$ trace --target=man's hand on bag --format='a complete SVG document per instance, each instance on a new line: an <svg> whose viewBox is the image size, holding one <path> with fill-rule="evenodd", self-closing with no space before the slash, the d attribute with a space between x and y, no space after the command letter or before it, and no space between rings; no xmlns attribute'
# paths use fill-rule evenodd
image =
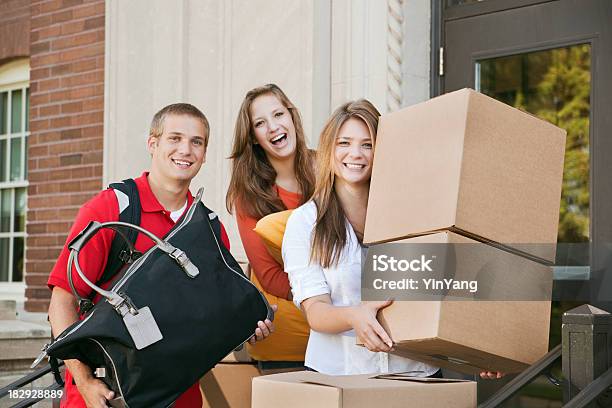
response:
<svg viewBox="0 0 612 408"><path fill-rule="evenodd" d="M77 385L79 392L83 398L88 408L104 408L108 407L107 401L114 398L114 392L109 389L101 380L94 378L90 378Z"/></svg>
<svg viewBox="0 0 612 408"><path fill-rule="evenodd" d="M258 321L258 327L255 331L254 335L249 339L249 344L254 344L258 341L264 340L267 337L274 331L274 325L272 321L267 319L264 321ZM277 305L271 305L272 310L275 312L277 311L278 307Z"/></svg>
<svg viewBox="0 0 612 408"><path fill-rule="evenodd" d="M71 373L74 381L80 394L85 402L88 408L108 407L107 401L112 399L115 397L114 392L109 389L105 383L93 376L93 370L79 360L69 359L65 361L66 366Z"/></svg>

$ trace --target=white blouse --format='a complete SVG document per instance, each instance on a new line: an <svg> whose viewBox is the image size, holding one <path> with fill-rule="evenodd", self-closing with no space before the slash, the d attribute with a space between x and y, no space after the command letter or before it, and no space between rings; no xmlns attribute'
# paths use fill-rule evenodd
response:
<svg viewBox="0 0 612 408"><path fill-rule="evenodd" d="M353 306L361 303L361 247L349 223L347 229L348 237L347 244L342 252L337 266L326 268L310 263L311 244L317 215L316 204L310 201L295 209L289 218L287 223L282 246L282 252L285 270L288 274L295 304L299 308L304 300L317 295L330 294L333 306ZM305 365L324 374L335 375L366 374L413 371L415 376L427 376L436 372L438 368L408 359L382 352L371 352L364 347L356 345L355 331L352 330L338 334L330 334L317 332L311 329L305 359Z"/></svg>

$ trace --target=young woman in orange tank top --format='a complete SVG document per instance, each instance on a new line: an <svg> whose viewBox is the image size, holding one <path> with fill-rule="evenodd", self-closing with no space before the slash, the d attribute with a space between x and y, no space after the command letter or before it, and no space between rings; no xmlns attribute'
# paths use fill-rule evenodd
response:
<svg viewBox="0 0 612 408"><path fill-rule="evenodd" d="M249 346L250 356L259 362L260 370L265 373L303 367L304 356L309 334L309 328L303 315L291 302L292 295L287 275L283 268L268 252L261 239L253 230L258 220L271 213L295 208L307 201L313 192L315 180L313 164L314 154L307 148L299 111L279 87L272 83L250 90L246 95L240 108L236 122L231 156L232 164L231 180L226 199L227 211L235 211L239 232L252 271L251 278L264 293L271 304L278 304L278 310L275 316L275 332L270 335L265 342Z"/></svg>

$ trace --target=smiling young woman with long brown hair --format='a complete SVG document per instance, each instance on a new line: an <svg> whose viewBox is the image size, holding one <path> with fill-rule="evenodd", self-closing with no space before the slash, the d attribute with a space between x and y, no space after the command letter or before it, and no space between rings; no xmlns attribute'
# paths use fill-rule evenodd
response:
<svg viewBox="0 0 612 408"><path fill-rule="evenodd" d="M293 291L293 300L305 313L311 328L305 360L306 367L328 374L338 375L412 371L417 375L428 376L436 373L438 368L389 354L393 342L376 319L376 312L391 302L361 302L361 255L364 248L361 243L363 235L379 112L369 101L363 99L344 104L335 111L328 120L321 134L317 155L318 171L313 199L295 210L287 222L282 248L283 258ZM355 333L365 341L366 349L355 344Z"/></svg>
<svg viewBox="0 0 612 408"><path fill-rule="evenodd" d="M226 198L226 206L230 212L235 211L239 231L252 272L252 280L264 293L271 304L278 304L278 310L275 316L276 331L266 341L249 347L250 355L260 362L260 369L286 369L302 366L309 330L308 326L301 312L290 302L291 291L287 275L282 267L268 252L261 239L253 230L258 220L271 213L294 208L304 203L313 193L315 179L313 161L314 155L308 150L299 111L279 87L272 83L250 90L246 95L239 110L236 122L231 156L232 164L232 175Z"/></svg>
<svg viewBox="0 0 612 408"><path fill-rule="evenodd" d="M251 89L246 95L239 110L234 133L232 152L229 158L232 160L232 175L226 198L228 211L239 205L246 214L256 218L287 209L273 186L286 187L288 191L298 192L306 200L311 196L314 187L313 156L307 147L301 117L298 110L280 88L274 83ZM286 135L278 140L272 140L282 134Z"/></svg>

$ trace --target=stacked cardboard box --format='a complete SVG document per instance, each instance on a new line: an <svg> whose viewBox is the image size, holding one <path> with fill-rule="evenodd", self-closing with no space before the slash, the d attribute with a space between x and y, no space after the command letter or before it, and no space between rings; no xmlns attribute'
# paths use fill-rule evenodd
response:
<svg viewBox="0 0 612 408"><path fill-rule="evenodd" d="M313 372L303 371L258 377L253 380L252 408L300 408L304 407L339 408L403 407L410 406L427 408L431 407L442 408L446 407L461 408L471 408L476 406L476 384L471 381L414 378L400 375L377 376L367 375L341 376L330 376Z"/></svg>
<svg viewBox="0 0 612 408"><path fill-rule="evenodd" d="M253 378L259 376L260 374L256 365L252 363L245 346L241 350L232 352L203 377L200 381L203 397L203 407L224 407L249 408L251 403L251 382Z"/></svg>
<svg viewBox="0 0 612 408"><path fill-rule="evenodd" d="M424 243L449 242L479 242L494 248L516 265L522 265L522 278L500 274L493 279L507 279L505 290L520 292L538 284L550 296L553 274L544 264L554 262L561 192L566 131L472 90L463 89L381 117L379 125L364 238L366 245L395 241ZM511 372L520 371L547 353L550 301L492 302L444 301L397 302L380 313L380 320L395 342L396 353L433 364L471 373L484 369ZM477 261L457 259L458 264Z"/></svg>

